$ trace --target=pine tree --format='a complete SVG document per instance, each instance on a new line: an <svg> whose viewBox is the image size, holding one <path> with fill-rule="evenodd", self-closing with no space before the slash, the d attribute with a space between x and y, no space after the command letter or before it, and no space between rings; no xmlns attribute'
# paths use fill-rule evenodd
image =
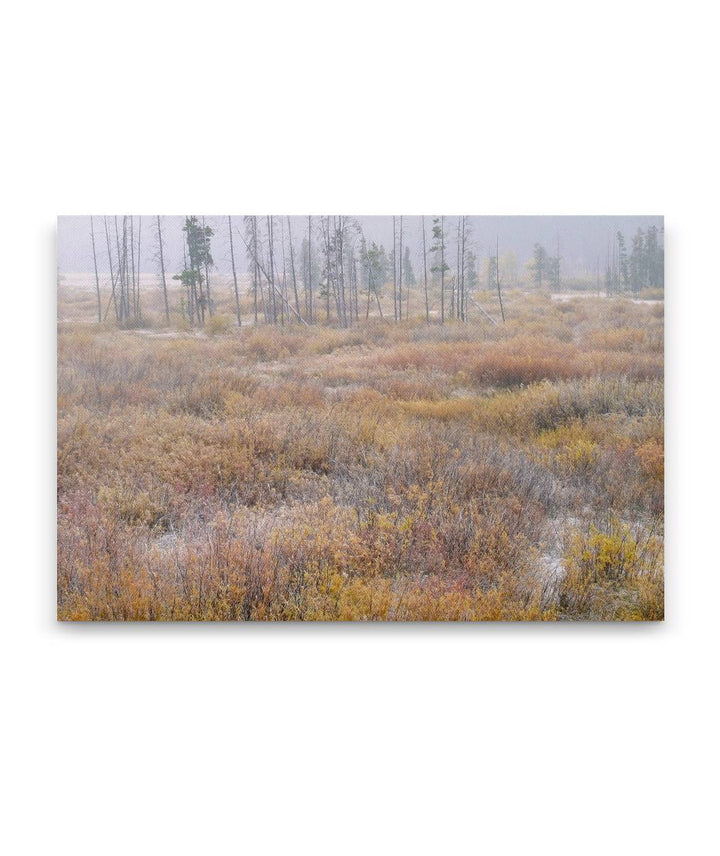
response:
<svg viewBox="0 0 720 856"><path fill-rule="evenodd" d="M445 246L444 223L444 217L433 219L432 235L433 241L429 251L434 254L435 260L435 264L431 267L431 271L440 277L441 301L441 324L444 324L445 318L445 275L449 268L445 261Z"/></svg>
<svg viewBox="0 0 720 856"><path fill-rule="evenodd" d="M416 278L410 257L410 248L405 245L404 254L403 265L405 281L406 285L414 287L417 283Z"/></svg>
<svg viewBox="0 0 720 856"><path fill-rule="evenodd" d="M619 230L616 235L618 247L619 275L623 290L626 291L630 289L630 272L625 240L624 236Z"/></svg>
<svg viewBox="0 0 720 856"><path fill-rule="evenodd" d="M544 247L537 243L534 245L533 258L529 266L533 275L534 281L538 288L542 288L543 282L543 278L547 276L548 268L548 254Z"/></svg>
<svg viewBox="0 0 720 856"><path fill-rule="evenodd" d="M642 229L639 228L632 241L632 246L629 264L629 274L630 286L633 294L637 295L640 290L645 286L646 280L646 260L645 237Z"/></svg>
<svg viewBox="0 0 720 856"><path fill-rule="evenodd" d="M207 272L213 264L211 252L211 238L214 233L211 227L201 225L195 215L187 217L183 228L187 250L184 268L180 274L174 276L173 279L180 280L187 289L188 294L187 301L191 327L196 319L204 323L207 300L203 288L204 278L203 271Z"/></svg>

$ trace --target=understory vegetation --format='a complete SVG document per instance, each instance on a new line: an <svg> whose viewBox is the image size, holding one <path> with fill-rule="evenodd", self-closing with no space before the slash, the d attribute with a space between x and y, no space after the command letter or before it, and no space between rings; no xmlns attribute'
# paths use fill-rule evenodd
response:
<svg viewBox="0 0 720 856"><path fill-rule="evenodd" d="M573 298L556 302L548 296L507 292L505 324L492 325L482 318L439 326L417 318L393 324L371 317L353 328L236 326L220 312L203 332L172 329L120 330L63 320L58 333L58 616L67 620L454 620L661 619L663 615L663 306L620 298Z"/></svg>

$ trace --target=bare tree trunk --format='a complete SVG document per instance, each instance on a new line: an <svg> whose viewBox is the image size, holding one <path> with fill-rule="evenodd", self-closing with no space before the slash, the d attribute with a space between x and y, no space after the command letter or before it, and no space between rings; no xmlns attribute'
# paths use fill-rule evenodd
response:
<svg viewBox="0 0 720 856"><path fill-rule="evenodd" d="M367 274L368 278L368 288L366 308L366 322L369 318L369 312L371 300L372 292L372 281L371 264L368 262Z"/></svg>
<svg viewBox="0 0 720 856"><path fill-rule="evenodd" d="M291 229L290 217L288 215L287 219L290 250L291 270L293 285L296 310L299 317L300 314L300 308L296 274L294 259L294 253Z"/></svg>
<svg viewBox="0 0 720 856"><path fill-rule="evenodd" d="M253 244L253 282L254 304L254 325L258 326L258 297L259 275L259 270L257 262L257 217L253 215L252 220Z"/></svg>
<svg viewBox="0 0 720 856"><path fill-rule="evenodd" d="M137 312L138 318L142 317L141 295L140 286L141 247L141 240L142 218L139 214L138 223L138 233L137 256Z"/></svg>
<svg viewBox="0 0 720 856"><path fill-rule="evenodd" d="M444 239L445 235L444 228L444 216L441 216L441 297L441 324L444 324L445 318L445 273L444 252L445 246Z"/></svg>
<svg viewBox="0 0 720 856"><path fill-rule="evenodd" d="M204 264L205 278L205 289L207 300L208 313L211 318L213 314L213 309L210 286L209 273L209 266L207 260L207 254L205 254L206 260ZM205 241L205 220L204 216L202 220L203 234L203 241Z"/></svg>
<svg viewBox="0 0 720 856"><path fill-rule="evenodd" d="M169 326L170 320L166 277L164 259L164 255L162 235L160 220L160 216L157 214L157 228L159 252L159 256L161 272L166 322Z"/></svg>
<svg viewBox="0 0 720 856"><path fill-rule="evenodd" d="M116 244L118 264L118 283L120 288L118 322L124 321L125 315L125 296L124 291L125 287L124 280L123 258L121 250L117 215L114 220Z"/></svg>
<svg viewBox="0 0 720 856"><path fill-rule="evenodd" d="M192 283L187 284L183 283L183 287L187 288L188 304L187 304L189 320L191 325L193 321L191 308L192 302ZM186 247L186 241L183 239L183 272L188 270ZM181 299L181 310L183 323L185 320L185 315L184 294Z"/></svg>
<svg viewBox="0 0 720 856"><path fill-rule="evenodd" d="M379 299L379 295L377 291L375 291L375 295L378 308L381 319L384 320L384 317L381 304Z"/></svg>
<svg viewBox="0 0 720 856"><path fill-rule="evenodd" d="M137 295L136 274L135 255L134 232L134 216L130 214L130 232L129 236L130 246L131 272L131 296L132 314L134 319L137 319Z"/></svg>
<svg viewBox="0 0 720 856"><path fill-rule="evenodd" d="M200 260L197 256L197 247L194 262L191 258L191 266L193 263L195 272L194 281L196 288L195 302L196 306L196 315L202 327L205 322L206 299L205 292L203 285L203 277Z"/></svg>
<svg viewBox="0 0 720 856"><path fill-rule="evenodd" d="M312 324L314 320L313 301L312 274L312 218L309 214L308 219L308 278L307 280L309 293L308 316L309 322Z"/></svg>
<svg viewBox="0 0 720 856"><path fill-rule="evenodd" d="M188 284L188 309L189 321L191 328L194 327L196 314L199 316L199 308L197 304L197 275L194 257L193 257L189 241L190 236L189 225L185 240L183 244L184 270L188 270L188 261L191 278ZM187 244L187 251L190 256L189 260L186 256L186 242ZM189 218L186 215L186 227Z"/></svg>
<svg viewBox="0 0 720 856"><path fill-rule="evenodd" d="M460 321L466 321L466 305L465 282L465 256L466 250L465 246L466 240L466 229L465 216L461 216L461 239L460 258L459 281Z"/></svg>
<svg viewBox="0 0 720 856"><path fill-rule="evenodd" d="M95 243L93 218L92 216L90 217L91 223L91 237L93 257L97 299L98 323L102 323L102 311L100 289L99 278L97 264L96 246Z"/></svg>
<svg viewBox="0 0 720 856"><path fill-rule="evenodd" d="M344 227L342 215L340 216L335 224L335 244L336 266L338 284L338 288L340 323L342 327L348 328L347 313L346 289L345 286L343 245L344 241Z"/></svg>
<svg viewBox="0 0 720 856"><path fill-rule="evenodd" d="M411 289L409 277L407 283L406 306L405 311L405 315L407 321L410 317L410 287Z"/></svg>
<svg viewBox="0 0 720 856"><path fill-rule="evenodd" d="M425 301L426 319L426 323L429 323L429 305L428 288L427 269L426 238L424 216L422 218L422 233L423 255L424 285Z"/></svg>
<svg viewBox="0 0 720 856"><path fill-rule="evenodd" d="M501 312L502 321L505 322L505 317L502 299L499 271L499 240L500 239L496 238L496 278L499 301L500 308Z"/></svg>
<svg viewBox="0 0 720 856"><path fill-rule="evenodd" d="M124 313L126 321L130 319L131 309L131 288L130 271L128 265L128 249L127 245L128 237L127 215L123 215L122 255L124 302Z"/></svg>
<svg viewBox="0 0 720 856"><path fill-rule="evenodd" d="M453 286L451 304L451 316L461 318L460 305L460 279L461 257L461 224L462 218L458 215L457 230L457 247L456 270L456 274L453 281Z"/></svg>
<svg viewBox="0 0 720 856"><path fill-rule="evenodd" d="M331 275L331 280L336 310L338 325L343 327L340 290L340 277L337 264L337 231L333 217L333 231L330 230L330 218L329 215L327 219L328 261L329 272L333 270L333 243L335 252L334 275Z"/></svg>
<svg viewBox="0 0 720 856"><path fill-rule="evenodd" d="M396 232L396 217L393 215L393 250L392 254L393 258L393 288L394 310L394 320L397 324L398 318L397 291L397 255Z"/></svg>
<svg viewBox="0 0 720 856"><path fill-rule="evenodd" d="M399 320L402 320L402 305L403 283L403 216L400 214L399 233L399 255L398 278L399 283L398 288L399 301L398 308L398 312Z"/></svg>
<svg viewBox="0 0 720 856"><path fill-rule="evenodd" d="M281 326L284 326L285 320L284 303L287 299L287 284L286 257L284 235L284 222L280 217L281 233L282 272L282 281L281 292L283 299L281 302ZM288 316L288 322L291 320Z"/></svg>
<svg viewBox="0 0 720 856"><path fill-rule="evenodd" d="M111 281L111 301L113 302L116 316L116 321L119 321L119 317L116 290L116 281L113 269L113 264L110 239L106 216L104 216L104 225L109 262ZM109 310L109 302L105 314L105 318L107 317L107 313Z"/></svg>
<svg viewBox="0 0 720 856"><path fill-rule="evenodd" d="M269 282L269 286L272 290L271 294L272 298L271 303L272 321L273 325L277 323L277 310L275 290L274 271L273 244L273 217L269 215L266 219L267 223L268 238L269 244L269 267L270 271Z"/></svg>
<svg viewBox="0 0 720 856"><path fill-rule="evenodd" d="M273 289L274 294L277 293L281 300L285 299L272 279L267 273L264 267L257 256L254 256L260 270L266 278L269 284ZM285 305L288 311L288 315L295 312L295 310L287 300L285 300ZM301 324L307 324L299 313L296 317ZM246 248L249 252L250 248L246 240L245 242Z"/></svg>
<svg viewBox="0 0 720 856"><path fill-rule="evenodd" d="M360 298L358 286L357 269L357 262L355 259L355 247L353 247L352 262L352 279L355 297L355 320L360 322Z"/></svg>
<svg viewBox="0 0 720 856"><path fill-rule="evenodd" d="M228 214L228 224L230 244L231 260L231 264L233 277L237 321L239 328L241 325L241 315L238 284L235 261L232 228L231 216Z"/></svg>
<svg viewBox="0 0 720 856"><path fill-rule="evenodd" d="M325 226L323 229L326 247L326 303L326 321L330 321L330 299L331 277L331 260L330 255L329 226L329 216L327 216ZM323 226L323 222L321 217L321 229Z"/></svg>
<svg viewBox="0 0 720 856"><path fill-rule="evenodd" d="M194 322L193 309L193 284L191 280L186 286L184 282L182 286L187 288L187 301L188 317L191 328ZM186 248L186 240L183 240L183 271L188 271L188 262ZM191 264L190 271L193 276L194 274L194 269ZM185 321L184 308L183 310L183 321Z"/></svg>

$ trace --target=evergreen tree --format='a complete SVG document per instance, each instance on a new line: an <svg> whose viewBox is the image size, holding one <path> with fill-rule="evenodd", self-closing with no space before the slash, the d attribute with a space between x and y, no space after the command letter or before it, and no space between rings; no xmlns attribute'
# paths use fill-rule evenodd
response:
<svg viewBox="0 0 720 856"><path fill-rule="evenodd" d="M553 257L548 257L546 261L547 276L550 284L550 288L554 291L560 291L561 287L561 268L560 264L561 260L559 256L555 256Z"/></svg>
<svg viewBox="0 0 720 856"><path fill-rule="evenodd" d="M533 258L529 266L529 268L533 275L534 282L538 288L542 288L543 282L543 278L547 277L548 269L548 254L544 247L537 243L535 243L533 253Z"/></svg>
<svg viewBox="0 0 720 856"><path fill-rule="evenodd" d="M619 270L620 281L622 285L622 290L627 291L630 287L630 272L625 240L624 235L618 230L617 235Z"/></svg>
<svg viewBox="0 0 720 856"><path fill-rule="evenodd" d="M441 294L441 323L444 323L445 317L445 275L450 268L445 262L445 246L444 223L444 217L433 219L432 237L433 241L429 251L434 255L435 261L431 269L434 274L439 275Z"/></svg>
<svg viewBox="0 0 720 856"><path fill-rule="evenodd" d="M662 287L664 283L663 269L664 265L663 252L660 246L658 238L658 230L656 226L651 226L647 232L645 240L645 247L647 282L648 286L652 288Z"/></svg>
<svg viewBox="0 0 720 856"><path fill-rule="evenodd" d="M475 290L479 287L479 277L477 269L477 259L476 255L472 250L468 250L466 254L466 269L465 273L466 281L466 286L468 291Z"/></svg>
<svg viewBox="0 0 720 856"><path fill-rule="evenodd" d="M416 279L410 258L410 250L408 246L405 246L403 264L403 272L406 286L416 286Z"/></svg>
<svg viewBox="0 0 720 856"><path fill-rule="evenodd" d="M380 300L383 287L388 277L391 261L384 247L373 242L368 249L365 239L362 238L360 248L360 257L362 272L361 277L363 285L367 292L366 317L368 317L372 298L374 297L381 317L383 316Z"/></svg>
<svg viewBox="0 0 720 856"><path fill-rule="evenodd" d="M647 270L645 238L643 230L639 228L632 241L632 246L629 264L629 272L630 286L633 294L637 295L640 290L646 286L646 274Z"/></svg>
<svg viewBox="0 0 720 856"><path fill-rule="evenodd" d="M173 279L181 281L188 291L187 301L191 326L197 319L204 323L205 311L208 306L208 298L203 287L209 268L214 264L211 253L211 238L214 233L211 227L199 224L197 216L187 217L183 228L187 250L184 269L180 274L174 276Z"/></svg>
<svg viewBox="0 0 720 856"><path fill-rule="evenodd" d="M497 259L495 255L491 255L486 262L486 272L485 276L486 282L486 286L488 290L495 290L497 287L497 272L498 270Z"/></svg>

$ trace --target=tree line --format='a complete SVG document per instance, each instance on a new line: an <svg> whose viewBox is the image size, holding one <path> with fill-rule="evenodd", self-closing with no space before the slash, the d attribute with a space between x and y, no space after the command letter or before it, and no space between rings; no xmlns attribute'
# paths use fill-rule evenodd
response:
<svg viewBox="0 0 720 856"><path fill-rule="evenodd" d="M486 264L485 285L496 296L498 317L489 314L474 297L481 285L469 216L421 218L420 245L421 271L414 270L404 216L392 216L392 248L367 239L357 218L345 216L307 216L298 235L290 216L247 216L240 222L227 215L222 228L210 226L202 216L186 215L183 225L183 254L181 270L169 275L161 216L150 219L151 244L162 291L165 322L170 323L169 277L182 285L179 311L190 327L203 326L216 310L211 275L216 268L212 253L212 238L226 236L229 248L235 314L238 327L247 322L273 325L331 323L347 329L376 311L383 320L399 322L410 317L438 315L439 323L468 320L471 310L494 323L504 319L503 287L517 284L516 262L512 251L501 257L498 241ZM98 321L105 321L112 312L119 327L142 323L143 309L140 281L143 218L125 215L102 218L101 226L90 217L90 232L97 297ZM605 293L637 292L646 287L662 287L663 271L662 233L654 226L645 231L639 229L628 248L624 236L618 231L607 265ZM533 285L559 291L562 285L559 237L555 255L536 242L528 269ZM238 276L238 251L248 259L250 311L244 318ZM102 304L97 258L106 256L110 274L110 297ZM431 311L430 283L439 295L439 309ZM382 301L392 287L392 315L388 315Z"/></svg>
<svg viewBox="0 0 720 856"><path fill-rule="evenodd" d="M609 249L605 277L605 290L607 295L629 293L636 295L645 288L660 289L664 288L664 230L652 225L646 230L639 228L632 237L628 248L628 243L622 232L616 232L612 255Z"/></svg>

